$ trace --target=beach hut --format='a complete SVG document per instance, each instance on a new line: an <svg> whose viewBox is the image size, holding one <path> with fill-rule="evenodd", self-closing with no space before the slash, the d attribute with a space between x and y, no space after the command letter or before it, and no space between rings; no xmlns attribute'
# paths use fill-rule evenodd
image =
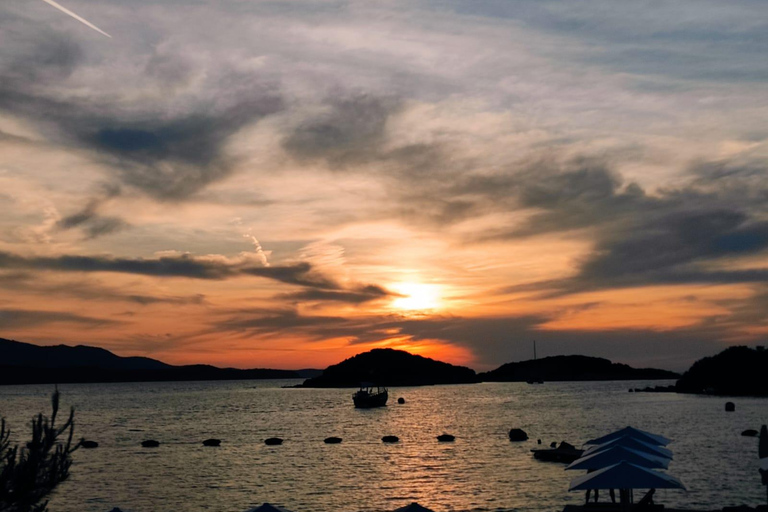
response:
<svg viewBox="0 0 768 512"><path fill-rule="evenodd" d="M435 512L415 502L413 502L406 506L397 509L393 512Z"/></svg>
<svg viewBox="0 0 768 512"><path fill-rule="evenodd" d="M609 441L602 444L593 446L584 451L583 456L606 450L616 446L621 446L631 448L635 450L670 459L672 459L673 455L672 451L666 448L648 443L636 438L628 436L623 436Z"/></svg>
<svg viewBox="0 0 768 512"><path fill-rule="evenodd" d="M250 509L246 512L290 512L289 510L279 507L278 507L266 502L258 507Z"/></svg>
<svg viewBox="0 0 768 512"><path fill-rule="evenodd" d="M679 479L667 474L624 461L618 463L573 479L570 486L569 491L587 490L620 489L620 501L623 509L628 509L633 500L632 489L686 489Z"/></svg>
<svg viewBox="0 0 768 512"><path fill-rule="evenodd" d="M603 451L599 451L582 457L573 462L564 469L569 470L598 470L618 463L624 461L646 468L656 468L667 469L669 464L669 459L623 446L617 445Z"/></svg>
<svg viewBox="0 0 768 512"><path fill-rule="evenodd" d="M600 445L622 437L631 437L652 445L661 446L667 446L671 441L671 440L659 435L645 431L629 426L606 435L586 442L585 444L592 445Z"/></svg>

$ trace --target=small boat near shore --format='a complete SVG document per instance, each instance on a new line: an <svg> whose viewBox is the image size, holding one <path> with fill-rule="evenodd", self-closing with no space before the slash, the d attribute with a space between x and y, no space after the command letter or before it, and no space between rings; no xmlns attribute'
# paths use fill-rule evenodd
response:
<svg viewBox="0 0 768 512"><path fill-rule="evenodd" d="M581 457L584 451L576 448L572 445L564 441L562 441L556 448L546 449L532 449L533 456L538 460L550 462L568 463L569 464L575 461Z"/></svg>
<svg viewBox="0 0 768 512"><path fill-rule="evenodd" d="M381 386L361 385L360 389L353 395L353 401L356 408L373 408L386 406L388 398L388 392L386 388Z"/></svg>

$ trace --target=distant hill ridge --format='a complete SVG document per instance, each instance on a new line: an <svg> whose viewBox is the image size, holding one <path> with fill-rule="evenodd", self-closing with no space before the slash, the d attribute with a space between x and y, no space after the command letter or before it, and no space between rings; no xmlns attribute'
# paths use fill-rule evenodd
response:
<svg viewBox="0 0 768 512"><path fill-rule="evenodd" d="M96 367L108 369L141 370L154 370L171 368L173 366L147 357L122 357L102 348L82 345L70 346L65 345L41 346L0 338L0 363L5 366L21 366L35 368L62 368L76 366Z"/></svg>
<svg viewBox="0 0 768 512"><path fill-rule="evenodd" d="M703 358L695 362L687 372L677 381L675 391L683 393L701 393L719 395L742 396L768 396L768 378L766 374L768 367L768 350L761 346L754 348L743 346L732 346L713 356Z"/></svg>
<svg viewBox="0 0 768 512"><path fill-rule="evenodd" d="M559 355L539 359L507 363L494 370L480 374L479 378L484 381L503 382L548 381L586 381L675 379L679 377L677 373L665 370L647 368L637 369L621 363L614 363L607 359L580 355Z"/></svg>
<svg viewBox="0 0 768 512"><path fill-rule="evenodd" d="M201 365L176 366L146 357L121 357L105 349L85 345L71 346L63 345L41 346L0 338L0 384L161 381L305 378L304 387L356 387L363 381L389 386L414 386L421 385L474 383L484 381L520 381L535 380L554 381L583 380L674 379L677 374L663 370L633 368L601 358L582 356L557 356L505 364L495 370L477 375L472 369L393 349L375 349L357 355L322 371L309 369L296 371L265 369L244 370Z"/></svg>
<svg viewBox="0 0 768 512"><path fill-rule="evenodd" d="M85 345L69 346L65 345L41 346L0 338L0 384L67 383L214 380L271 379L305 378L317 374L317 370L303 370L299 371L266 369L248 369L220 368L209 365L196 365L176 366L146 357L121 357L105 349Z"/></svg>

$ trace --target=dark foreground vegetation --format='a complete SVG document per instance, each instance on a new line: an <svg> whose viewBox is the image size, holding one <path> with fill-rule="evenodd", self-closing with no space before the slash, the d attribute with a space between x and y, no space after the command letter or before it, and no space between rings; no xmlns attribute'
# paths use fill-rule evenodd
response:
<svg viewBox="0 0 768 512"><path fill-rule="evenodd" d="M73 444L74 424L74 412L72 408L66 421L60 425L56 423L59 407L59 393L57 389L52 396L52 412L50 418L40 414L33 419L31 438L27 443L21 446L10 446L10 429L4 419L0 420L0 512L44 512L47 508L47 497L56 486L68 477L71 463L71 454L79 447L80 442Z"/></svg>

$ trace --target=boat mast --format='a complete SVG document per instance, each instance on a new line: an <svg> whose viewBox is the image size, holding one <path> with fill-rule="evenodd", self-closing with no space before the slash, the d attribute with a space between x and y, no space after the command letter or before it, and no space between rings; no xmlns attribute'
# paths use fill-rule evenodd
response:
<svg viewBox="0 0 768 512"><path fill-rule="evenodd" d="M533 340L533 346L534 356L534 360L538 359L537 358L536 351L536 342L537 341Z"/></svg>

